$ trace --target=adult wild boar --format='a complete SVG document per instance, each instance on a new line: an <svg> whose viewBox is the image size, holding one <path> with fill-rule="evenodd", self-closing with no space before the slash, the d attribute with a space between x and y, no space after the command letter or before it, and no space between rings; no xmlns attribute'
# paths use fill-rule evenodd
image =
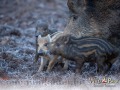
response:
<svg viewBox="0 0 120 90"><path fill-rule="evenodd" d="M117 42L120 42L120 0L68 0L68 2L67 4L69 9L71 13L71 16L69 21L65 29L65 32L72 35L77 37L86 36L92 36L101 37L110 40L110 42L111 42L120 46L120 43Z"/></svg>
<svg viewBox="0 0 120 90"><path fill-rule="evenodd" d="M49 53L56 55L60 55L60 56L65 58L69 60L72 60L76 62L76 72L81 72L81 69L85 62L96 62L98 66L98 71L102 73L106 73L111 67L114 62L115 62L117 57L118 57L119 54L117 48L111 44L107 41L99 38L91 37L87 37L77 38L70 35L67 35L59 37L56 41L48 44L47 46L49 49ZM53 64L55 62L54 60ZM50 67L53 65L49 66Z"/></svg>

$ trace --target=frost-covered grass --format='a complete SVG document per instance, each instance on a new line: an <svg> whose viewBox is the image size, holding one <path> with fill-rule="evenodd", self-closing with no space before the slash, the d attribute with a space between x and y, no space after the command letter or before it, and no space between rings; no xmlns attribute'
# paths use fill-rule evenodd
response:
<svg viewBox="0 0 120 90"><path fill-rule="evenodd" d="M21 84L23 85L14 85L6 86L8 85L4 86L0 86L0 90L119 90L120 86L108 87L104 86L98 87L93 86L89 84L88 85L84 84L76 85L77 86L71 85L65 85L61 84L63 85L51 84L49 84L45 83L47 84L37 85L28 85L28 86Z"/></svg>
<svg viewBox="0 0 120 90"><path fill-rule="evenodd" d="M0 88L2 90L119 90L120 87L94 87L81 85L79 86L71 86L57 85L42 85L38 86L34 86L26 87L14 86L6 88Z"/></svg>
<svg viewBox="0 0 120 90"><path fill-rule="evenodd" d="M88 78L86 74L86 78L83 74L81 75L76 74L71 72L67 72L66 74L54 73L46 74L48 73L39 73L33 76L28 76L26 75L24 79L12 79L4 81L4 80L2 81L1 79L0 84L0 90L23 90L21 89L28 90L119 90L120 86L119 87L120 83L120 74L114 75L110 75L102 76L104 75L88 76ZM104 79L108 82L106 83L98 82L98 80L104 80Z"/></svg>

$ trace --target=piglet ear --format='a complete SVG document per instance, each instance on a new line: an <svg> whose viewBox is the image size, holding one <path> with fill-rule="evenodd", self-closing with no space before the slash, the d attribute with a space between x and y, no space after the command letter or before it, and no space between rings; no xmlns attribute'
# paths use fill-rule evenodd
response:
<svg viewBox="0 0 120 90"><path fill-rule="evenodd" d="M41 35L38 35L38 38L41 38Z"/></svg>
<svg viewBox="0 0 120 90"><path fill-rule="evenodd" d="M48 36L50 43L51 41L51 37L49 33Z"/></svg>
<svg viewBox="0 0 120 90"><path fill-rule="evenodd" d="M70 36L67 36L65 42L65 44L68 44L70 40Z"/></svg>
<svg viewBox="0 0 120 90"><path fill-rule="evenodd" d="M38 37L38 41L41 37L41 36L40 34Z"/></svg>
<svg viewBox="0 0 120 90"><path fill-rule="evenodd" d="M46 38L47 38L48 42L51 42L51 38L49 33Z"/></svg>
<svg viewBox="0 0 120 90"><path fill-rule="evenodd" d="M41 38L41 35L39 35L37 39L38 42Z"/></svg>

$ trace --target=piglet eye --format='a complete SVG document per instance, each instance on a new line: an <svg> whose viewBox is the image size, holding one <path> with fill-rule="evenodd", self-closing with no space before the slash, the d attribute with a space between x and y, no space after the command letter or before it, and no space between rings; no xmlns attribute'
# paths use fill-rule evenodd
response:
<svg viewBox="0 0 120 90"><path fill-rule="evenodd" d="M44 46L48 46L48 43L45 43Z"/></svg>

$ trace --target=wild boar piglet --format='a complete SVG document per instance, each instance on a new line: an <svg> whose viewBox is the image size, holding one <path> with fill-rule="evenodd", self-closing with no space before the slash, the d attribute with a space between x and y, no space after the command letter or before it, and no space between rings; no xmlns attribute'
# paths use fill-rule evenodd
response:
<svg viewBox="0 0 120 90"><path fill-rule="evenodd" d="M98 68L97 71L102 73L106 73L111 67L114 62L115 62L117 57L118 57L119 53L117 48L106 40L100 39L101 38L91 37L87 37L77 38L70 35L64 35L66 36L62 36L57 39L57 40L53 42L48 44L47 46L49 49L49 51L48 51L50 54L59 55L62 57L66 58L66 59L75 61L77 65L76 66L76 72L81 72L81 69L85 62L90 62L97 63Z"/></svg>

